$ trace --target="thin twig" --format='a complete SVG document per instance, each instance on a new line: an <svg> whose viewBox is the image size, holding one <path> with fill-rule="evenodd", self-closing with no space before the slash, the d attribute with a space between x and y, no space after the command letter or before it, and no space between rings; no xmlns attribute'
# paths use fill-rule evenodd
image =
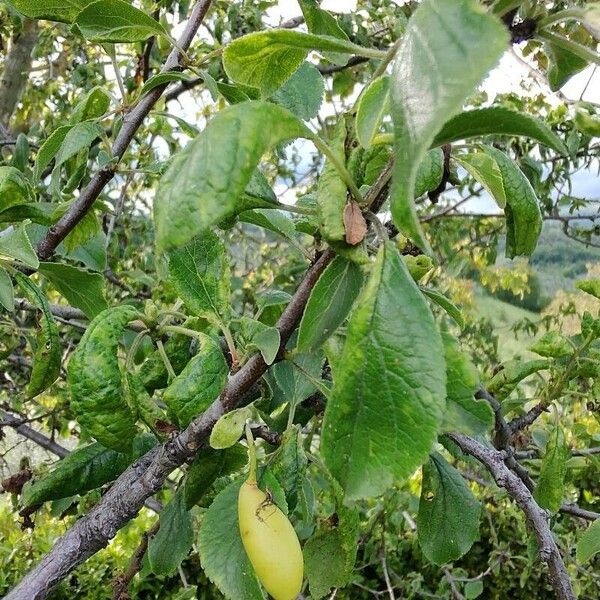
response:
<svg viewBox="0 0 600 600"><path fill-rule="evenodd" d="M129 600L128 587L135 576L141 569L143 559L148 547L149 539L157 533L161 523L157 520L153 526L148 531L143 533L139 544L133 555L125 572L114 579L112 600Z"/></svg>
<svg viewBox="0 0 600 600"><path fill-rule="evenodd" d="M47 260L59 245L91 208L108 182L115 176L116 163L121 159L144 120L161 96L168 85L167 82L153 88L139 100L135 106L126 114L121 128L112 146L112 155L116 161L102 168L94 175L75 201L71 205L69 209L48 231L44 239L38 244L37 252L40 259ZM182 50L188 50L213 0L198 0L194 6L187 24L177 43L177 47L172 50L162 68L162 72L181 71Z"/></svg>

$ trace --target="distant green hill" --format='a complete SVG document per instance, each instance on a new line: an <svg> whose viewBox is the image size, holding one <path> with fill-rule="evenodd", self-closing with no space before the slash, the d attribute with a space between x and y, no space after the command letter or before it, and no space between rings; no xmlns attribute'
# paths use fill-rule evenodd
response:
<svg viewBox="0 0 600 600"><path fill-rule="evenodd" d="M565 235L560 225L555 222L546 222L539 240L537 248L529 260L529 264L533 273L529 283L532 292L523 298L513 295L509 292L502 290L494 291L494 296L510 304L538 312L544 308L555 296L559 290L572 291L576 281L585 277L588 271L588 265L600 263L600 249L577 241ZM508 259L502 258L504 254L504 242L499 244L497 264L508 267L513 263Z"/></svg>

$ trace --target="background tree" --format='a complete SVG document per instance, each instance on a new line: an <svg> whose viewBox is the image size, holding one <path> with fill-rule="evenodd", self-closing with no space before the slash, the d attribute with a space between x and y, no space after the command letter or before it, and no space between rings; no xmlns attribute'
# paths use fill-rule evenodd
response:
<svg viewBox="0 0 600 600"><path fill-rule="evenodd" d="M12 0L0 8L4 38L0 90L0 305L0 399L5 501L0 506L0 586L7 599L136 597L261 599L266 595L245 551L238 528L237 495L247 471L245 422L258 442L258 484L292 524L303 548L305 598L440 597L596 598L600 586L594 556L600 551L598 386L600 281L594 276L597 200L573 193L575 174L597 168L600 121L594 102L570 100L561 89L574 76L598 61L599 3L449 0L359 2L355 12L334 16L313 0L301 0L288 21L272 22L279 3L96 0L71 2ZM497 94L491 102L479 85L508 52L527 65L532 79L517 93Z"/></svg>

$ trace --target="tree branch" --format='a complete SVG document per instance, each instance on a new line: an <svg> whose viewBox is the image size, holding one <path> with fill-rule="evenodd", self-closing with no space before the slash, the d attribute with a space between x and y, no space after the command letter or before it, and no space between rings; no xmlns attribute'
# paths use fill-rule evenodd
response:
<svg viewBox="0 0 600 600"><path fill-rule="evenodd" d="M108 544L120 528L136 516L145 500L160 489L171 472L192 458L207 440L214 425L222 415L251 401L254 397L251 391L268 368L259 352L252 356L236 373L231 375L224 390L205 412L193 420L189 426L161 445L156 446L130 466L115 482L99 502L69 530L7 596L3 600L43 600L53 588L76 567ZM283 351L290 337L300 321L310 293L322 273L335 256L333 250L327 248L309 268L276 325L280 333L280 355ZM365 196L365 205L377 211L384 202L388 192L392 167L389 163Z"/></svg>
<svg viewBox="0 0 600 600"><path fill-rule="evenodd" d="M549 526L546 513L539 506L534 499L530 491L520 479L504 464L505 453L485 446L479 442L463 434L452 433L448 435L461 449L464 453L474 457L488 469L499 487L504 488L512 499L524 513L530 527L535 535L538 545L538 551L541 559L548 567L550 580L558 600L576 600L563 559L555 542Z"/></svg>
<svg viewBox="0 0 600 600"><path fill-rule="evenodd" d="M22 419L5 411L0 408L0 416L2 416L2 421L0 427L5 426L12 427L17 433L59 457L64 459L71 451L40 432L23 423ZM158 514L162 509L161 503L152 498L148 498L145 502L146 507Z"/></svg>
<svg viewBox="0 0 600 600"><path fill-rule="evenodd" d="M33 570L6 596L5 600L43 600L55 585L77 566L106 545L119 529L136 515L146 499L159 490L170 473L195 455L198 450L208 438L215 423L226 412L250 400L245 394L268 368L259 353L253 356L238 372L231 376L225 389L219 398L184 430L163 444L155 447L128 468L117 480L97 505L71 528ZM281 338L282 350L300 319L310 293L320 275L333 258L334 253L327 249L309 269L277 324Z"/></svg>
<svg viewBox="0 0 600 600"><path fill-rule="evenodd" d="M161 522L157 521L148 531L143 533L141 540L131 559L126 571L115 579L114 583L112 600L130 600L128 589L131 582L135 576L141 569L143 559L148 547L149 539L157 533Z"/></svg>
<svg viewBox="0 0 600 600"><path fill-rule="evenodd" d="M21 32L13 38L9 51L6 56L4 70L0 82L0 127L8 129L9 122L18 103L28 79L31 65L31 55L38 38L38 25L36 20L24 19Z"/></svg>
<svg viewBox="0 0 600 600"><path fill-rule="evenodd" d="M104 167L97 172L70 207L68 211L49 229L45 237L39 244L37 248L38 257L42 260L47 260L53 253L57 247L90 209L106 185L115 175L115 163L121 159L145 118L157 102L168 85L167 82L152 89L140 99L138 103L126 114L121 128L112 146L113 163ZM194 6L187 24L177 44L177 48L173 48L160 72L177 71L183 70L180 62L183 57L180 48L184 51L188 49L213 0L198 0Z"/></svg>

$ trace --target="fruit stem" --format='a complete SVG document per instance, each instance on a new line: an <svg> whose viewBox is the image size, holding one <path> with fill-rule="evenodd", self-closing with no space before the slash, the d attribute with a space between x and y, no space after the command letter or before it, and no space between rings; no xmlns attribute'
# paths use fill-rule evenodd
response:
<svg viewBox="0 0 600 600"><path fill-rule="evenodd" d="M256 449L249 422L247 422L245 428L248 447L249 465L249 473L247 478L246 483L254 485L257 485L257 466Z"/></svg>

